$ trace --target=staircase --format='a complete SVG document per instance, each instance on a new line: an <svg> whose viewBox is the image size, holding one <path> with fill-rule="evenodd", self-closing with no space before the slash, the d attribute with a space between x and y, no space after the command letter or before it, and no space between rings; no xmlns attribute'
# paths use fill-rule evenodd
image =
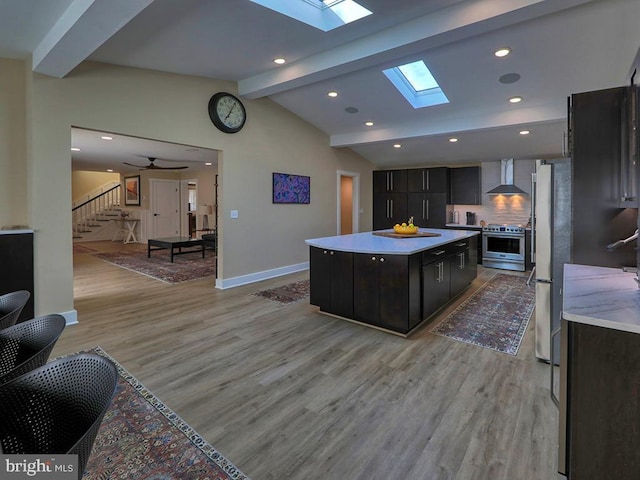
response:
<svg viewBox="0 0 640 480"><path fill-rule="evenodd" d="M110 230L111 223L108 220L117 219L120 215L121 211L120 206L120 183L105 186L88 195L88 199L72 207L72 215L73 239L79 239L90 236L97 240L106 235L100 235L98 231L105 230Z"/></svg>

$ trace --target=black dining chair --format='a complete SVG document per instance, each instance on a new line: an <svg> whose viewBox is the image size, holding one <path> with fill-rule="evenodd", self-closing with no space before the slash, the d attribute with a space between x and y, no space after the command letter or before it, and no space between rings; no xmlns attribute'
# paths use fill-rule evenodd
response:
<svg viewBox="0 0 640 480"><path fill-rule="evenodd" d="M14 325L17 321L23 309L30 297L30 292L25 290L22 290L0 295L0 330Z"/></svg>
<svg viewBox="0 0 640 480"><path fill-rule="evenodd" d="M103 417L109 407L117 386L118 374L113 362L97 354L81 353L54 360L0 386L0 447L3 454L78 454L78 480L82 477Z"/></svg>
<svg viewBox="0 0 640 480"><path fill-rule="evenodd" d="M55 344L66 326L65 318L58 314L50 314L35 318L4 329L0 330L0 385L9 381L23 374L42 366L46 363Z"/></svg>

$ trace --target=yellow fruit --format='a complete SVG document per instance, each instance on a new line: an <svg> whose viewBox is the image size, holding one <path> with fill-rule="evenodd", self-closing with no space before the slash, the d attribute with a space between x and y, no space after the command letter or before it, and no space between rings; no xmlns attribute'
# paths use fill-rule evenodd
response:
<svg viewBox="0 0 640 480"><path fill-rule="evenodd" d="M414 228L414 224L412 223L411 222L408 226L410 227L408 228Z"/></svg>
<svg viewBox="0 0 640 480"><path fill-rule="evenodd" d="M408 225L406 223L402 223L402 227L406 227Z"/></svg>
<svg viewBox="0 0 640 480"><path fill-rule="evenodd" d="M394 228L399 227L400 227L400 224L396 224L395 223Z"/></svg>

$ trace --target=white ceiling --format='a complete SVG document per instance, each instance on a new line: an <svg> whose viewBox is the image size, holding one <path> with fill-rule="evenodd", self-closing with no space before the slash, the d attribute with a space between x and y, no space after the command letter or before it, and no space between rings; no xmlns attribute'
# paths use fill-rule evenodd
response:
<svg viewBox="0 0 640 480"><path fill-rule="evenodd" d="M249 100L267 96L328 134L330 146L351 148L380 167L464 163L511 158L546 158L561 155L567 115L567 98L570 94L628 84L640 43L640 0L359 0L373 15L326 33L245 0L0 0L0 57L33 58L33 70L58 77L65 76L85 59L129 66L236 81L240 95ZM382 73L382 69L423 58L450 100L450 104L414 110L391 85ZM126 154L144 160L144 156L201 162L184 148L129 142ZM109 152L104 142L89 143L80 154L74 154L74 167L99 157L122 163L118 152ZM514 52L503 60L493 56L493 50L507 44ZM521 80L511 84L500 83L500 76L518 72ZM271 62L275 57L285 57L289 63L279 67ZM515 106L506 99L519 94L525 100ZM325 94L332 89L341 94L333 100ZM345 113L345 107L357 107L358 113ZM368 119L376 123L372 128L363 126ZM527 137L517 133L524 129L532 131ZM447 141L452 135L460 139L454 144Z"/></svg>

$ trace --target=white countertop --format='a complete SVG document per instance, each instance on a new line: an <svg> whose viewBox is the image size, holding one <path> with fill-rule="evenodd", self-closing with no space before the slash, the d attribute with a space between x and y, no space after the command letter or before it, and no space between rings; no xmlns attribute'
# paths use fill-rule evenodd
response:
<svg viewBox="0 0 640 480"><path fill-rule="evenodd" d="M569 321L640 334L640 290L635 280L636 274L623 272L622 269L566 264L564 270L563 317Z"/></svg>
<svg viewBox="0 0 640 480"><path fill-rule="evenodd" d="M17 234L34 233L34 229L13 229L1 230L0 228L0 235Z"/></svg>
<svg viewBox="0 0 640 480"><path fill-rule="evenodd" d="M467 230L435 229L419 228L420 232L440 233L440 236L434 237L394 238L378 236L368 232L304 240L307 244L315 247L347 252L359 253L408 255L432 248L458 240L476 236L479 232ZM394 230L390 229L381 231L391 232Z"/></svg>
<svg viewBox="0 0 640 480"><path fill-rule="evenodd" d="M459 228L476 229L481 230L483 226L479 225L468 225L451 223L447 223L445 226L451 228Z"/></svg>

